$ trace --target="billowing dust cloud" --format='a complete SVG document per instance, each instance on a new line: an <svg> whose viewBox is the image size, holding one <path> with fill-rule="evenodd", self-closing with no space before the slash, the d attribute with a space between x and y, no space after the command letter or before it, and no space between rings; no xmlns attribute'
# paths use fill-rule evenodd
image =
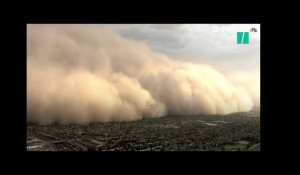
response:
<svg viewBox="0 0 300 175"><path fill-rule="evenodd" d="M159 117L167 115L225 114L242 111L250 111L253 105L253 100L246 89L235 85L212 67L208 65L203 65L174 60L165 55L155 52L143 43L123 38L118 34L106 29L89 27L77 25L27 25L27 121L43 124L55 122L64 123L80 123L136 120L145 117Z"/></svg>

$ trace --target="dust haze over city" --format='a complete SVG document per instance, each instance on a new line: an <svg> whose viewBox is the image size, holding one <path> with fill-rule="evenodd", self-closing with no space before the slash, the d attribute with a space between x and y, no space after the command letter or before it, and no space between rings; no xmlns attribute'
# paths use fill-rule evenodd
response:
<svg viewBox="0 0 300 175"><path fill-rule="evenodd" d="M260 150L260 42L260 24L229 24L223 25L211 24L77 24L27 24L27 151L34 151L247 151ZM237 32L249 32L250 42L249 44L236 44L236 37ZM256 28L258 32L250 33L250 28Z"/></svg>

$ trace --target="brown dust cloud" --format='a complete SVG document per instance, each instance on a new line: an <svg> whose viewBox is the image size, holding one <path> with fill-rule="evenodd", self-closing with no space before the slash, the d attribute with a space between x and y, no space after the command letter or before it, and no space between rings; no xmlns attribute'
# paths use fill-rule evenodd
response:
<svg viewBox="0 0 300 175"><path fill-rule="evenodd" d="M105 28L95 28L78 25L33 25L27 25L27 121L42 124L49 124L55 122L64 124L73 123L83 124L93 122L130 121L145 118L162 117L168 115L179 115L218 114L222 115L237 112L251 111L252 107L259 104L259 85L244 81L253 79L242 75L237 78L229 78L210 65L176 60L167 55L154 51L144 43L124 38L117 33ZM235 75L234 71L229 73Z"/></svg>

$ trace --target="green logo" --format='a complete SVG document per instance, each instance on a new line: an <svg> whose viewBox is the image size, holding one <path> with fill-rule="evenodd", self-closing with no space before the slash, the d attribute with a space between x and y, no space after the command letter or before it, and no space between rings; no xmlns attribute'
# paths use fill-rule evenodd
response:
<svg viewBox="0 0 300 175"><path fill-rule="evenodd" d="M237 44L249 44L249 32L237 32Z"/></svg>

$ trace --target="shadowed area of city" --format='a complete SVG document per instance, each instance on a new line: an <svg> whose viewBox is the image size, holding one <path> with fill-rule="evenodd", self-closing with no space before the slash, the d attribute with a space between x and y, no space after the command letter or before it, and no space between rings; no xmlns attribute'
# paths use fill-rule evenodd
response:
<svg viewBox="0 0 300 175"><path fill-rule="evenodd" d="M27 129L27 150L30 151L260 151L260 118L258 110L249 112L235 113L224 116L211 116L207 115L195 116L168 116L160 118L155 118L143 119L138 121L124 122L96 123L85 125L66 125L56 124L43 126L29 123Z"/></svg>

